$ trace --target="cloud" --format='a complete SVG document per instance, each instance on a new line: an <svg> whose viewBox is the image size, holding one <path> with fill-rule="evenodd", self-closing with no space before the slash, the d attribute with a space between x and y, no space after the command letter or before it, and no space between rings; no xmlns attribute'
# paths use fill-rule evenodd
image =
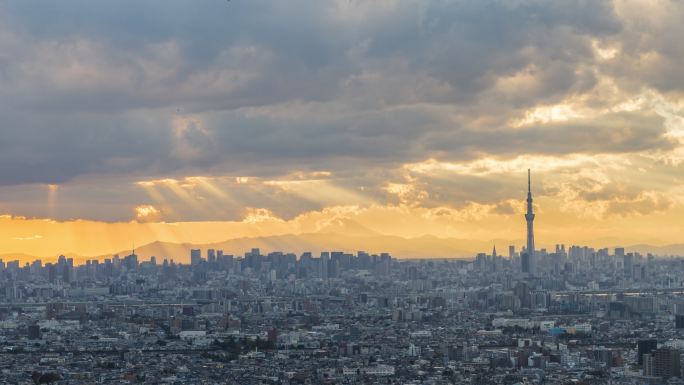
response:
<svg viewBox="0 0 684 385"><path fill-rule="evenodd" d="M575 214L587 209L601 217L662 211L677 205L670 192L681 184L682 118L680 69L684 56L676 37L681 35L682 4L664 1L648 3L649 12L642 12L643 4L628 0L544 2L534 1L332 1L296 0L287 4L263 0L224 3L211 0L139 2L128 0L105 4L81 0L49 2L29 0L0 4L0 191L2 211L35 217L80 218L113 221L183 221L261 219L271 216L285 220L335 207L423 209L437 217L511 216L519 212L514 203L524 192L524 170L533 167L538 195ZM60 185L59 192L47 197L47 184Z"/></svg>
<svg viewBox="0 0 684 385"><path fill-rule="evenodd" d="M142 205L135 207L136 219L140 221L150 221L157 220L161 217L161 213L159 209L151 205Z"/></svg>
<svg viewBox="0 0 684 385"><path fill-rule="evenodd" d="M627 216L635 214L644 215L652 214L658 212L662 212L672 208L674 203L671 198L661 193L653 192L645 192L631 199L623 200L613 200L608 203L607 214L613 214L621 216Z"/></svg>

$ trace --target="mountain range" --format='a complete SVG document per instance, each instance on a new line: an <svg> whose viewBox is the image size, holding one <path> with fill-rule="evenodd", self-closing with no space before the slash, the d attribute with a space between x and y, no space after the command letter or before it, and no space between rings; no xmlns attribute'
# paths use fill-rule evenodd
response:
<svg viewBox="0 0 684 385"><path fill-rule="evenodd" d="M205 254L207 249L223 250L224 254L241 255L253 248L258 248L263 254L274 251L290 252L300 254L307 251L317 254L323 251L340 251L353 253L362 250L372 253L388 252L392 255L399 258L434 258L438 257L461 258L471 257L477 250L491 250L494 245L490 242L477 242L452 238L440 238L432 236L426 236L415 238L406 238L384 235L372 235L368 236L312 233L296 235L283 235L260 237L250 237L231 239L221 242L206 244L174 243L168 242L154 242L135 249L140 260L147 260L152 256L156 256L157 260L161 261L165 258L184 263L189 262L190 249L202 249ZM117 253L121 256L130 254L130 249ZM499 244L508 244L505 240ZM98 258L112 257L109 255Z"/></svg>
<svg viewBox="0 0 684 385"><path fill-rule="evenodd" d="M336 219L309 233L252 237L230 238L224 241L202 244L182 243L155 241L136 248L135 252L140 261L149 260L152 255L160 262L166 259L173 260L178 263L189 263L190 249L201 249L205 257L207 249L223 250L224 254L240 256L253 248L258 248L264 254L274 251L289 252L299 254L308 251L317 255L322 251L339 251L353 253L362 250L371 253L387 252L397 258L471 258L479 252L491 253L493 246L498 245L498 255L508 256L508 245L522 245L524 240L496 239L489 241L480 241L456 238L441 238L429 235L412 238L380 234L371 230L356 222L346 219ZM625 248L627 252L652 253L659 256L684 255L684 244L675 244L660 246L645 244L636 244ZM122 257L132 253L130 249L97 256L84 256L71 253L64 255L73 259L77 264L89 259L103 260L117 254ZM33 261L39 257L15 253L0 255L1 260L19 260L23 263ZM604 245L618 244L613 240L604 239L593 243ZM57 260L56 256L41 259L47 261Z"/></svg>
<svg viewBox="0 0 684 385"><path fill-rule="evenodd" d="M471 258L480 251L490 253L494 244L499 244L498 254L508 256L508 244L518 245L521 241L499 240L492 242L475 241L452 238L440 238L432 236L424 236L416 238L406 238L385 235L363 236L312 233L299 235L285 235L262 237L251 237L232 239L216 243L202 244L155 242L143 246L135 250L140 260L147 260L154 255L159 262L165 258L172 259L176 262L189 263L190 249L201 249L204 257L207 249L223 250L224 254L240 256L253 248L258 248L264 254L273 251L291 252L298 254L308 251L316 255L322 251L340 251L353 253L362 250L372 253L388 252L396 258ZM684 244L675 244L663 246L655 246L643 244L626 247L627 252L651 253L661 256L684 255ZM130 254L130 249L117 253L121 256ZM112 257L109 255L98 258Z"/></svg>

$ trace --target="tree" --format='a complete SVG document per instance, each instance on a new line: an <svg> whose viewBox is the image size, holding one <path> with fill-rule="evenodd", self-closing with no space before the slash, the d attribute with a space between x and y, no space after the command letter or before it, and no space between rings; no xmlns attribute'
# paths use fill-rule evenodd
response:
<svg viewBox="0 0 684 385"><path fill-rule="evenodd" d="M56 381L58 381L62 379L60 375L57 373L51 372L42 374L38 372L33 372L32 376L31 377L35 385L36 384L50 384Z"/></svg>

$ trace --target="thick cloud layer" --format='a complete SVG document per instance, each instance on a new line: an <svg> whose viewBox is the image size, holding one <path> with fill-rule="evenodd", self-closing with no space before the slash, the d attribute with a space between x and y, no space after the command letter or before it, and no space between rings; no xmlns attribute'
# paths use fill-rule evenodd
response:
<svg viewBox="0 0 684 385"><path fill-rule="evenodd" d="M675 37L681 36L683 6L677 2L600 1L356 0L316 1L217 0L96 2L84 0L43 1L25 0L0 3L0 186L0 210L28 216L109 220L214 220L243 218L250 208L262 208L286 218L336 205L401 205L463 209L474 204L491 205L492 212L512 214L511 200L519 198L520 186L513 183L527 167L537 167L539 180L546 180L540 193L567 203L565 210L581 211L587 204L602 215L632 215L664 210L676 203L669 193L682 181L673 181L683 158L681 119L684 52ZM646 184L637 176L627 180L610 165L633 164L664 179ZM485 176L468 168L484 159L499 167ZM603 157L609 165L581 161L592 156ZM430 173L414 171L420 165L432 164ZM563 171L564 181L550 181ZM617 182L622 190L605 188Z"/></svg>

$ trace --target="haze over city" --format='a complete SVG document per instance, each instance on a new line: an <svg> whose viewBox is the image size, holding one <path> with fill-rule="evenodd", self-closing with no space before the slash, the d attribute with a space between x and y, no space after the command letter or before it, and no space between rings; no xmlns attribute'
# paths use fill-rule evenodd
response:
<svg viewBox="0 0 684 385"><path fill-rule="evenodd" d="M597 246L667 245L681 243L683 134L682 109L682 4L670 1L522 2L349 0L327 1L113 1L2 1L0 11L0 253L49 257L70 253L89 257L109 254L156 241L207 244L239 238L316 233L333 241L338 235L353 238L350 250L375 249L377 235L411 238L397 256L465 257L492 244L524 244L525 170L531 167L538 214L537 243L542 247L573 242ZM453 239L452 248L430 241L431 237ZM661 254L674 254L678 247L665 247Z"/></svg>

